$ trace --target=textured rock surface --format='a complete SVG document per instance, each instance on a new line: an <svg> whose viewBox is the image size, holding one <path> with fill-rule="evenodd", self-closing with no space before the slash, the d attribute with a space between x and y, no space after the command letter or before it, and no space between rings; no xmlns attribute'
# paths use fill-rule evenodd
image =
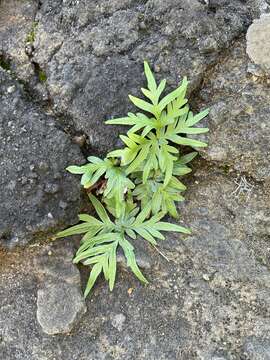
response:
<svg viewBox="0 0 270 360"><path fill-rule="evenodd" d="M80 287L80 274L77 268L72 264L72 260L74 251L66 242L60 242L46 247L40 257L36 259L37 272L41 282L40 287L37 293L37 319L44 332L49 335L69 333L77 324L86 311L85 302Z"/></svg>
<svg viewBox="0 0 270 360"><path fill-rule="evenodd" d="M269 110L270 96L270 92L268 83L261 81L257 76L252 76L247 72L248 64L248 58L245 52L245 44L237 42L228 56L209 73L202 89L199 95L199 102L200 106L211 106L211 111L207 121L211 132L206 136L209 142L209 147L203 151L203 156L208 160L217 162L221 165L228 165L240 172L246 173L259 181L265 180L269 181L270 173L270 136L269 128L270 118Z"/></svg>
<svg viewBox="0 0 270 360"><path fill-rule="evenodd" d="M30 0L25 1L17 0L1 0L0 11L0 56L3 64L4 63L14 71L17 71L25 81L30 81L33 76L35 75L33 66L30 61L25 50L27 42L27 40L33 40L30 36L34 27L35 16L38 8L38 1Z"/></svg>
<svg viewBox="0 0 270 360"><path fill-rule="evenodd" d="M254 21L253 23L249 28L247 32L247 52L252 61L257 65L258 65L270 75L270 60L269 56L270 50L270 41L269 37L270 31L270 14L266 14L268 15L264 15L259 19Z"/></svg>
<svg viewBox="0 0 270 360"><path fill-rule="evenodd" d="M269 265L270 267L269 237L269 188L258 184L253 188L251 196L232 194L236 187L233 174L229 175L220 170L202 167L197 164L197 170L188 192L186 204L182 209L183 221L192 227L193 235L184 239L172 234L161 245L161 250L170 259L170 263L153 251L152 256L154 260L151 270L143 270L152 283L146 287L141 286L129 272L119 270L115 290L111 294L103 281L99 281L91 297L87 299L88 312L84 315L80 325L73 330L69 336L48 337L42 333L35 317L36 301L33 295L36 291L36 276L49 271L31 270L31 257L37 258L44 253L43 249L28 250L23 257L19 254L1 258L5 259L1 267L1 281L0 300L2 304L0 312L0 320L2 336L0 351L1 358L8 360L12 353L14 359L42 359L51 360L55 358L76 359L131 359L164 360L209 359L250 360L257 359L267 359L270 334L269 294L270 286ZM17 299L11 304L9 298ZM17 331L21 337L18 343ZM16 330L11 326L16 322ZM60 242L59 246L67 246Z"/></svg>
<svg viewBox="0 0 270 360"><path fill-rule="evenodd" d="M160 246L168 261L151 248L144 257L143 246L139 248L140 263L152 284L142 287L125 268L120 267L114 292L110 293L104 281L100 280L86 303L88 310L76 326L77 320L84 311L79 285L78 271L68 260L71 254L66 242L58 241L51 250L44 244L14 252L0 252L0 360L52 360L56 359L111 360L269 360L270 326L270 245L270 212L269 83L257 67L250 63L246 50L246 31L252 21L268 11L269 0L213 0L207 1L145 0L70 0L16 1L1 1L0 7L1 66L23 81L29 97L23 97L17 84L2 72L1 110L5 125L2 132L5 144L4 170L9 169L10 178L2 176L8 189L1 193L1 207L12 204L12 211L22 222L7 214L6 208L0 213L4 223L28 236L26 225L31 225L28 235L60 225L60 217L67 224L76 218L78 199L78 179L64 174L65 165L81 160L81 156L65 134L55 127L64 124L70 133L77 135L77 143L87 134L92 154L103 153L117 142L117 130L103 125L104 119L125 114L130 107L126 94L136 92L143 82L142 59L148 59L159 78L167 77L169 86L174 86L185 73L191 81L191 99L194 110L212 106L207 120L210 131L208 135L209 147L201 152L203 158L194 164L194 174L186 181L189 185L185 203L181 203L182 221L193 229L192 235L184 239L171 233ZM24 126L30 131L38 145L26 147ZM50 164L47 174L42 176L37 170L41 158ZM70 331L69 335L47 336L40 324L47 333ZM88 269L82 268L83 288L87 279ZM22 177L26 187L23 194L19 181ZM6 126L14 118L17 126ZM8 235L4 243L12 242ZM33 98L40 104L34 106ZM66 202L66 193L71 202Z"/></svg>
<svg viewBox="0 0 270 360"><path fill-rule="evenodd" d="M0 245L9 246L25 244L37 236L41 237L45 234L76 221L79 204L79 185L76 180L65 171L65 167L72 162L79 162L83 159L77 146L71 142L66 134L56 128L55 120L41 112L37 107L29 102L21 90L21 86L0 68L0 150L1 156L0 163L1 167L0 188Z"/></svg>
<svg viewBox="0 0 270 360"><path fill-rule="evenodd" d="M88 135L90 145L95 152L104 153L115 145L117 140L117 129L103 125L106 118L125 115L131 107L127 95L131 93L136 94L143 81L142 60L147 59L161 77L166 76L169 85L175 86L185 74L189 77L193 90L200 83L207 68L217 60L219 53L228 47L245 29L251 20L249 7L240 1L223 1L210 7L195 0L141 1L136 0L114 1L57 1L47 0L41 2L35 18L33 49L28 61L34 63L37 76L41 68L46 75L46 82L42 84L34 84L34 80L29 81L39 93L44 94L48 91L50 101L54 104L55 114L68 116L69 120L66 124ZM17 37L17 31L8 35L12 44ZM17 66L17 74L22 80L27 79ZM18 16L14 16L15 24L21 20ZM6 57L11 52L7 48ZM42 93L41 86L46 89ZM112 137L112 129L116 135Z"/></svg>
<svg viewBox="0 0 270 360"><path fill-rule="evenodd" d="M269 340L265 340L253 338L247 340L244 347L246 352L251 359L258 360L269 360L270 358L270 344Z"/></svg>

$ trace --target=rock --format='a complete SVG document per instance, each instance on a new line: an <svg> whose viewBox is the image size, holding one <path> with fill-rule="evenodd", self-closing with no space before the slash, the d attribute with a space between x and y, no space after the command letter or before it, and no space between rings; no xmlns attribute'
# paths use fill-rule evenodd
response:
<svg viewBox="0 0 270 360"><path fill-rule="evenodd" d="M247 41L247 53L252 61L259 66L264 70L270 75L270 61L269 57L270 49L270 42L269 38L270 30L270 14L261 15L260 19L255 20L249 28L246 35Z"/></svg>
<svg viewBox="0 0 270 360"><path fill-rule="evenodd" d="M41 238L77 221L77 215L80 204L80 186L77 179L67 173L65 169L69 164L82 162L83 158L77 146L71 142L67 135L56 127L55 119L47 115L35 105L31 104L21 89L20 85L16 82L6 73L0 69L0 106L1 110L0 119L0 151L1 155L0 202L0 245L11 247L17 245L23 245L35 238ZM67 205L64 209L58 203L64 200ZM8 91L12 87L12 93Z"/></svg>
<svg viewBox="0 0 270 360"><path fill-rule="evenodd" d="M260 339L252 337L248 339L247 339L244 345L244 351L248 358L254 360L269 360L270 358L270 340L268 339Z"/></svg>
<svg viewBox="0 0 270 360"><path fill-rule="evenodd" d="M118 330L120 333L123 330L124 324L126 320L126 319L125 315L120 313L121 314L117 314L112 317L112 326Z"/></svg>
<svg viewBox="0 0 270 360"><path fill-rule="evenodd" d="M7 63L8 67L19 74L21 79L28 81L35 77L35 73L34 68L25 50L28 40L33 41L35 22L34 22L36 13L38 8L38 2L33 0L19 1L21 0L2 0L0 7L0 56L3 63Z"/></svg>
<svg viewBox="0 0 270 360"><path fill-rule="evenodd" d="M230 168L238 172L247 174L258 181L269 180L270 174L270 158L266 154L270 153L269 133L268 129L270 118L268 107L270 100L270 94L269 87L264 81L256 81L247 73L248 59L246 55L244 46L240 43L236 43L226 61L224 61L217 66L199 94L200 98L200 107L210 107L211 111L205 123L211 131L200 138L209 142L209 147L202 149L198 149L206 160L215 162L221 166L227 165Z"/></svg>
<svg viewBox="0 0 270 360"><path fill-rule="evenodd" d="M253 16L255 19L266 13L270 13L270 7L269 0L247 0L247 3L250 7L251 12Z"/></svg>
<svg viewBox="0 0 270 360"><path fill-rule="evenodd" d="M256 253L258 258L264 257L266 266L270 265L269 255L263 255L267 247L266 240L270 233L270 214L268 204L270 200L270 194L268 186L254 186L248 191L236 191L238 186L232 176L227 177L226 172L208 170L209 174L205 177L200 173L196 174L196 178L201 180L190 188L189 193L192 198L187 197L187 201L179 206L182 217L192 230L192 236L185 240L185 246L191 251L193 262L198 258L199 263L204 263L204 272L201 276L205 279L204 274L206 273L209 280L213 278L208 274L215 274L223 278L244 280L258 278L257 269L257 260L251 257L251 252ZM266 286L270 286L270 278L267 271L261 270L261 281L265 282ZM191 196L196 193L196 197ZM222 284L223 280L218 282Z"/></svg>
<svg viewBox="0 0 270 360"><path fill-rule="evenodd" d="M5 226L4 243L9 246L17 240L21 244L76 222L79 203L79 179L63 171L68 164L82 162L79 145L85 153L103 154L114 146L121 146L117 139L118 130L103 124L104 119L124 115L131 109L127 93L137 94L144 81L142 61L147 59L159 79L166 77L169 88L176 86L184 74L189 76L192 109L197 110L210 106L211 110L205 122L211 132L201 137L209 142L209 147L200 151L204 159L195 160L193 175L187 178L186 201L180 204L181 224L191 227L192 235L167 233L165 241L159 243L160 250L167 256L168 262L153 249L149 251L143 242L134 243L139 264L150 283L146 286L141 285L131 272L119 266L114 291L110 292L107 284L101 276L86 301L89 310L86 314L82 292L90 271L82 267L82 287L78 270L71 262L73 250L64 239L52 245L33 244L23 249L0 250L0 360L53 360L58 359L133 360L134 356L142 360L208 360L265 359L269 352L270 316L269 276L270 260L269 237L270 168L269 161L269 83L260 68L251 62L246 53L245 33L253 18L259 16L268 0L223 0L219 1L175 0L92 0L44 0L39 1L1 1L0 9L1 73L2 78L0 105L3 121L0 146L2 164L0 206L1 227ZM21 41L25 36L34 41Z"/></svg>
<svg viewBox="0 0 270 360"><path fill-rule="evenodd" d="M42 328L45 333L51 335L68 333L76 326L84 313L85 315L86 309L85 304L80 290L72 285L64 282L62 283L45 284L43 288L38 290L37 297L37 319Z"/></svg>
<svg viewBox="0 0 270 360"><path fill-rule="evenodd" d="M49 246L38 246L7 254L0 252L0 330L1 336L0 359L29 360L41 359L52 360L56 358L71 360L81 358L103 360L107 357L132 360L137 353L142 360L208 359L212 360L251 359L268 350L269 326L270 289L269 272L270 261L268 240L269 234L269 187L265 184L256 184L249 199L244 192L239 196L232 194L237 186L234 181L234 173L227 174L222 169L196 165L195 177L190 179L185 203L181 204L181 223L190 226L192 230L191 237L167 232L165 241L160 242L160 248L171 261L166 261L161 257L151 253L151 258L155 260L155 266L143 271L151 283L147 286L141 285L130 272L122 271L119 266L114 292L110 292L103 278L98 281L91 296L86 300L89 309L73 329L70 336L49 336L41 330L35 316L37 301L35 297L38 288L38 306L42 309L44 328L55 332L63 329L63 318L69 321L70 317L62 314L63 308L55 304L55 299L61 295L61 303L73 314L74 308L65 301L73 300L77 310L79 301L76 290L79 285L71 260L73 251L66 240L60 240ZM49 311L49 304L53 304L53 313ZM202 279L206 273L209 280Z"/></svg>
<svg viewBox="0 0 270 360"><path fill-rule="evenodd" d="M51 335L69 333L79 322L86 311L86 305L81 291L80 274L78 270L72 263L73 252L71 247L64 242L59 242L58 244L49 246L45 248L42 255L36 259L37 273L41 281L40 288L37 293L37 320L45 333Z"/></svg>
<svg viewBox="0 0 270 360"><path fill-rule="evenodd" d="M51 281L55 281L59 283L63 281L75 285L80 285L80 275L78 270L76 266L72 264L72 260L74 256L75 249L71 245L71 240L67 241L63 240L60 240L45 247L39 257L34 260L38 275L41 282Z"/></svg>
<svg viewBox="0 0 270 360"><path fill-rule="evenodd" d="M251 21L248 7L239 0L227 1L218 4L210 12L207 5L195 0L186 0L180 4L177 0L140 2L132 0L118 1L114 0L65 2L47 0L42 2L39 8L34 7L33 2L29 0L23 6L19 0L16 11L7 0L1 5L13 20L12 33L10 27L3 24L2 38L8 38L9 46L3 47L3 54L11 60L11 65L19 79L25 81L35 95L40 101L47 100L52 104L54 113L61 117L67 127L73 127L77 132L87 134L91 151L103 155L116 146L118 133L125 130L118 127L105 126L104 121L109 118L123 116L133 108L128 98L128 94L137 94L145 81L143 74L143 60L148 60L150 64L157 72L158 79L166 77L170 88L177 85L185 74L190 78L190 92L199 87L207 69L217 62L221 51L227 48L246 28ZM26 41L25 60L21 61L21 57L16 54L17 38L26 37L32 35L31 49ZM24 16L25 6L32 10L31 15ZM24 72L25 67L31 67L31 71ZM24 42L20 40L19 50ZM19 32L23 23L23 31Z"/></svg>

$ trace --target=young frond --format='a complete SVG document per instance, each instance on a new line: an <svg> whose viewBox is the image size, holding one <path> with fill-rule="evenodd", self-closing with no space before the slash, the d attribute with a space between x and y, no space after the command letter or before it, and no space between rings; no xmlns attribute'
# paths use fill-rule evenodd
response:
<svg viewBox="0 0 270 360"><path fill-rule="evenodd" d="M84 188L88 188L92 186L105 174L107 170L111 169L114 165L114 162L110 159L105 159L103 160L99 158L92 156L91 156L87 158L89 162L88 164L80 166L69 166L67 169L70 173L75 174L82 174L81 181L81 185L85 186L84 187Z"/></svg>
<svg viewBox="0 0 270 360"><path fill-rule="evenodd" d="M115 199L116 212L116 216L120 216L121 211L123 210L124 202L125 195L127 191L134 188L135 186L131 180L127 176L127 174L124 168L119 166L115 165L116 160L106 158L103 160L96 157L91 156L87 158L90 163L82 166L71 166L67 168L68 171L75 174L82 174L81 183L85 188L89 188L99 181L102 176L105 180L104 185L101 191L99 192L103 192L104 197L111 198Z"/></svg>
<svg viewBox="0 0 270 360"><path fill-rule="evenodd" d="M84 294L87 296L102 273L111 291L115 284L117 265L117 250L121 248L127 260L127 265L138 279L143 283L148 284L147 280L140 270L136 261L134 245L142 238L154 246L158 245L156 241L165 239L163 232L169 231L190 234L190 230L180 225L161 221L165 214L179 218L176 203L184 200L182 193L186 190L186 186L178 178L189 173L191 169L188 165L198 153L194 151L181 156L180 145L195 148L204 147L208 145L200 140L194 139L194 135L206 133L208 128L197 126L198 122L208 115L208 108L194 115L190 110L186 96L188 83L187 78L183 78L181 84L174 90L162 97L166 84L164 79L158 84L147 62L143 62L147 84L145 88L141 88L144 99L129 95L131 102L140 110L136 113L129 112L125 117L108 120L105 124L116 125L125 125L130 127L125 135L119 135L125 147L107 153L105 160L92 156L88 157L88 163L81 166L70 166L66 169L71 173L81 175L81 185L88 190L88 195L98 217L87 214L79 214L79 223L58 233L56 238L82 234L80 246L74 258L74 263L81 262L85 265L90 266L91 270ZM103 204L90 192L95 189L100 196Z"/></svg>
<svg viewBox="0 0 270 360"><path fill-rule="evenodd" d="M203 142L186 137L180 136L179 134L189 135L190 134L199 134L208 132L209 130L208 128L192 127L194 125L198 122L203 118L208 115L209 111L210 110L206 109L195 116L194 117L191 111L183 115L173 124L167 127L164 136L165 139L180 145L184 145L194 147L204 147L208 145Z"/></svg>
<svg viewBox="0 0 270 360"><path fill-rule="evenodd" d="M186 190L186 186L175 177L173 176L168 184L164 187L164 183L155 180L149 179L145 184L141 183L137 185L132 194L141 202L143 208L149 204L151 204L151 211L154 215L161 211L165 214L169 213L172 217L177 218L179 217L175 204L175 202L183 201L184 197L180 193Z"/></svg>

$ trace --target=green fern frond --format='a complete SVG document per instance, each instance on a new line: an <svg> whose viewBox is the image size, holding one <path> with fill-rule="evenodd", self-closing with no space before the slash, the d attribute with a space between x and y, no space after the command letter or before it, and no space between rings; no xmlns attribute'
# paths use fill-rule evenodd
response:
<svg viewBox="0 0 270 360"><path fill-rule="evenodd" d="M194 138L195 135L206 133L208 128L198 126L199 121L208 115L208 108L195 115L190 110L186 96L188 83L185 76L180 85L174 90L162 97L166 84L164 79L158 84L147 62L143 62L147 84L146 88L140 88L145 99L129 95L130 100L141 111L136 113L129 112L126 117L108 120L105 124L116 125L124 125L130 127L125 135L120 135L124 148L110 151L104 160L93 156L88 157L88 163L81 166L70 166L66 169L71 173L81 175L81 183L83 187L88 189L90 200L98 217L87 214L79 214L80 223L58 233L56 238L82 234L81 244L74 258L74 263L81 263L91 267L89 279L84 293L86 297L92 289L98 277L102 274L112 290L115 283L117 267L117 253L119 246L123 250L128 266L134 274L141 282L147 285L148 281L139 268L137 263L133 244L142 239L155 246L158 240L165 240L163 232L172 231L190 235L190 230L180 225L161 221L165 214L169 214L175 218L179 218L176 203L184 200L182 193L186 190L186 186L178 178L189 173L191 169L188 165L198 153L194 151L182 156L180 149L182 145L194 148L205 147L206 143ZM101 196L103 204L90 192L95 192Z"/></svg>

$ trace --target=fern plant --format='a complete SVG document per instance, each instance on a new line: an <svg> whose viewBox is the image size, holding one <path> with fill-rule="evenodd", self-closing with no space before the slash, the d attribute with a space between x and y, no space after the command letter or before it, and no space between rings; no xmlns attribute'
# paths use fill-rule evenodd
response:
<svg viewBox="0 0 270 360"><path fill-rule="evenodd" d="M148 88L142 88L142 93L148 100L142 99L129 95L131 102L143 112L131 113L126 117L109 120L105 124L131 126L126 135L119 135L126 147L109 152L104 160L93 156L88 157L88 163L82 166L70 166L66 169L71 173L82 175L81 180L82 186L87 189L89 198L99 218L86 214L79 215L80 223L58 233L55 238L64 237L77 234L84 234L73 262L91 266L91 271L85 291L85 297L89 294L99 275L103 273L105 278L109 283L110 291L114 287L117 263L117 248L122 248L129 266L137 278L143 283L148 283L137 264L133 245L142 238L153 245L157 245L157 239L163 240L164 236L160 231L172 231L189 234L190 229L160 220L168 213L174 218L178 218L176 202L185 200L182 194L187 188L178 178L192 171L187 165L198 154L194 151L184 155L180 153L179 145L188 146L195 148L208 146L203 142L186 136L204 133L209 129L194 126L209 113L207 109L195 115L189 110L186 94L188 82L185 77L179 87L160 100L161 95L165 88L167 82L163 79L158 86L147 62L143 62ZM101 198L101 202L93 194L94 190Z"/></svg>

